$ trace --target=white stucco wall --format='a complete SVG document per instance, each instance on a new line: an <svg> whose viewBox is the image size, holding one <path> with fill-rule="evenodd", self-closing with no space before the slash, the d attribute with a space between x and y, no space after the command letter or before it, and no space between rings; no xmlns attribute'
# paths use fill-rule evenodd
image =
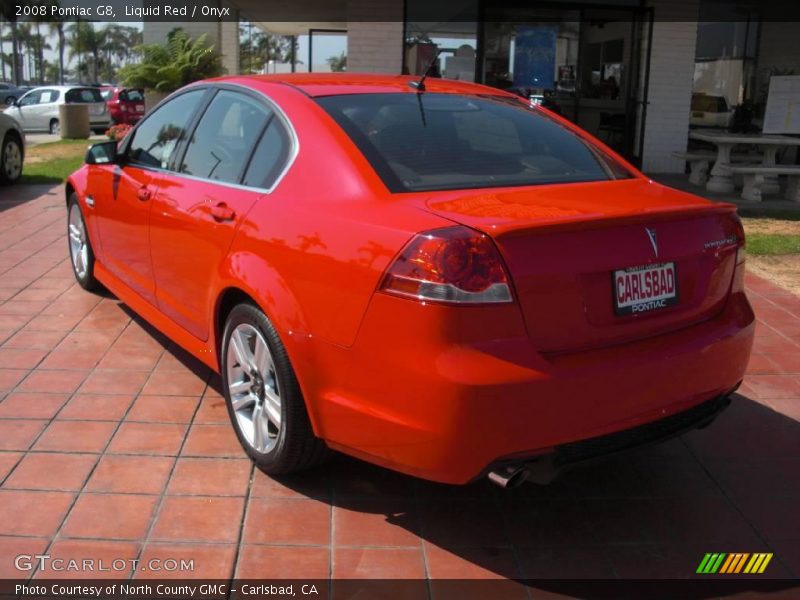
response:
<svg viewBox="0 0 800 600"><path fill-rule="evenodd" d="M654 7L655 21L653 27L649 85L647 95L648 103L644 129L643 160L643 171L655 173L683 173L685 162L672 156L672 151L685 151L688 139L691 98L694 71L697 28L698 0L653 0L649 4Z"/></svg>
<svg viewBox="0 0 800 600"><path fill-rule="evenodd" d="M371 72L400 74L402 67L403 45L403 3L397 0L348 0L347 7L348 30L347 53L347 68L349 72Z"/></svg>

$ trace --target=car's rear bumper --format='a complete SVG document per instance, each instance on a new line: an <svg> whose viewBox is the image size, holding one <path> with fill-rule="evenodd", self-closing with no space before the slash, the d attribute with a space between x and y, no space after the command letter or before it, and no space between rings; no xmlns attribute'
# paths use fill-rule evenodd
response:
<svg viewBox="0 0 800 600"><path fill-rule="evenodd" d="M553 450L532 457L498 461L487 468L486 472L523 466L527 474L526 478L536 483L547 484L560 472L575 465L638 447L668 440L695 429L708 426L731 402L731 394L738 388L738 384L732 390L690 408L667 417L628 429L600 436L556 446Z"/></svg>
<svg viewBox="0 0 800 600"><path fill-rule="evenodd" d="M513 326L502 318L496 321L476 319L477 313L464 312L461 322L448 323L440 307L420 307L412 302L376 295L345 364L338 358L336 366L319 355L319 368L340 375L338 379L329 377L311 407L316 430L332 447L409 474L449 483L464 483L481 475L492 465L524 461L536 456L562 452L570 444L636 428L677 415L731 392L743 378L753 341L754 315L743 292L732 295L721 314L711 320L667 334L619 346L557 356L542 356L532 348L527 337L503 337ZM477 328L497 330L497 337L487 342L471 342ZM451 339L456 331L461 341Z"/></svg>

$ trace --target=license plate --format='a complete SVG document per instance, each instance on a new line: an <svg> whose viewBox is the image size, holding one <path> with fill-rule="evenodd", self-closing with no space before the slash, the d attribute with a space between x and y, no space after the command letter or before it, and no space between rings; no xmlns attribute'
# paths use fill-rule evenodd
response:
<svg viewBox="0 0 800 600"><path fill-rule="evenodd" d="M101 105L99 106L92 106L91 109L91 114L95 115L99 115L103 113L105 109L105 105Z"/></svg>
<svg viewBox="0 0 800 600"><path fill-rule="evenodd" d="M135 107L136 112L144 112L144 105L142 104L137 104Z"/></svg>
<svg viewBox="0 0 800 600"><path fill-rule="evenodd" d="M614 292L614 306L616 315L626 315L643 313L664 308L678 303L676 268L674 262L664 263L642 266L613 271L612 276L612 281Z"/></svg>

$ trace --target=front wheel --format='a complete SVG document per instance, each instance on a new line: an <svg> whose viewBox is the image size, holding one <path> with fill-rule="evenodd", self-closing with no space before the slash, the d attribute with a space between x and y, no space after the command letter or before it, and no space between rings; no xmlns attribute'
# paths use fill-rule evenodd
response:
<svg viewBox="0 0 800 600"><path fill-rule="evenodd" d="M261 470L272 475L289 473L308 468L322 461L327 455L327 448L322 440L314 436L300 388L284 347L271 323L260 309L251 304L239 304L230 313L227 319L221 347L221 368L224 393L229 414L238 438L245 451Z"/></svg>
<svg viewBox="0 0 800 600"><path fill-rule="evenodd" d="M95 258L87 232L85 223L77 196L73 193L70 197L68 205L68 236L70 257L74 275L79 285L88 291L97 291L101 286L94 276Z"/></svg>

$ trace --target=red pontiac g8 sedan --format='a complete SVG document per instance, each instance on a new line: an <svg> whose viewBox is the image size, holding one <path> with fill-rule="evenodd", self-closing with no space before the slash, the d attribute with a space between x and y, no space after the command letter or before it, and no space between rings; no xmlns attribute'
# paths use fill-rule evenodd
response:
<svg viewBox="0 0 800 600"><path fill-rule="evenodd" d="M87 290L103 284L150 323L221 375L232 424L245 451L268 474L288 473L317 463L332 449L423 478L460 485L485 475L504 487L528 477L542 483L572 463L707 425L726 405L745 374L754 332L754 317L744 291L744 235L733 206L711 202L654 183L597 140L556 115L496 89L456 81L430 80L423 86L408 76L309 75L227 77L189 85L166 99L118 144L96 144L66 185L70 252L76 278Z"/></svg>

